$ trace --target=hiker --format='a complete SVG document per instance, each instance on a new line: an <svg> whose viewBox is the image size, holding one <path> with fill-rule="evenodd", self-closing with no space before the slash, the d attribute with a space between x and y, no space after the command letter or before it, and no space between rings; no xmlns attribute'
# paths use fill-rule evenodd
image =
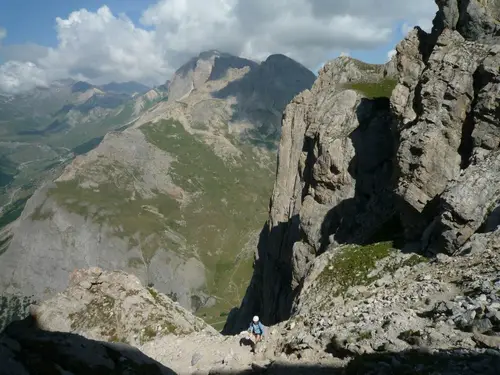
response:
<svg viewBox="0 0 500 375"><path fill-rule="evenodd" d="M248 331L253 338L254 343L256 344L260 341L261 341L262 336L264 333L264 328L260 321L258 316L254 316L252 321L250 324Z"/></svg>

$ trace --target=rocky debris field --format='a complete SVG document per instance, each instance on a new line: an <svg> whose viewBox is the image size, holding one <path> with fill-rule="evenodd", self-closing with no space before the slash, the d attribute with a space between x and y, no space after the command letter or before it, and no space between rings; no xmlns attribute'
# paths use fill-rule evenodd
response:
<svg viewBox="0 0 500 375"><path fill-rule="evenodd" d="M486 353L500 361L500 333L498 317L498 301L500 297L500 253L495 250L488 250L479 254L456 257L442 255L430 260L423 258L415 259L415 255L396 253L380 259L367 272L371 279L368 284L364 278L351 285L338 295L334 292L336 285L330 285L331 279L325 278L325 273L342 271L332 267L329 251L321 257L317 270L313 269L306 278L302 292L299 297L296 311L289 321L280 324L280 337L277 343L277 350L289 353L290 358L311 359L319 353L329 352L333 357L354 358L358 356L398 352L403 358L406 351L424 351L429 355L439 357L440 353L454 352L458 347L465 354L478 355ZM359 275L362 266L353 271ZM333 267L338 267L340 263L333 263ZM331 252L339 252L338 248Z"/></svg>

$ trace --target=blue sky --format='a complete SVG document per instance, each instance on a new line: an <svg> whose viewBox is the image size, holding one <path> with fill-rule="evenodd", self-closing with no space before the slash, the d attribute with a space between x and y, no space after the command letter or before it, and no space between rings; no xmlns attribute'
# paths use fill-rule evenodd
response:
<svg viewBox="0 0 500 375"><path fill-rule="evenodd" d="M156 1L152 0L109 0L105 1L93 0L0 0L0 6L2 10L0 13L0 26L7 30L7 37L3 40L4 45L15 44L33 43L55 48L57 44L57 35L55 29L55 21L56 17L60 17L65 18L73 11L84 8L90 11L94 12L101 6L106 5L110 7L115 14L124 13L137 24L143 10ZM29 8L29 12L25 11Z"/></svg>
<svg viewBox="0 0 500 375"><path fill-rule="evenodd" d="M351 56L370 63L382 63L387 61L387 55L403 37L402 26L420 24L428 26L437 9L433 0L296 0L292 2L285 0L18 0L0 0L0 91L15 92L58 79L70 77L98 84L113 81L134 80L151 85L164 83L187 60L205 50L216 49L256 60L264 60L271 53L283 53L299 61L315 72L327 61L336 57L343 51Z"/></svg>

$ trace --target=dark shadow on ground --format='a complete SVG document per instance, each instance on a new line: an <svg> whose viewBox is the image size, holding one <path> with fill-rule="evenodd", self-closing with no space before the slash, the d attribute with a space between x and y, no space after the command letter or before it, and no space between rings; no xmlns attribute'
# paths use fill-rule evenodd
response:
<svg viewBox="0 0 500 375"><path fill-rule="evenodd" d="M220 370L209 373L214 374L226 375L233 374L239 374L300 375L326 374L339 375L416 375L496 375L500 366L500 350L490 350L483 353L468 353L460 349L450 351L437 352L432 354L417 350L413 350L400 353L380 353L360 355L355 357L344 367L332 365L311 365L298 363L294 364L275 362L267 366L260 366L256 363L251 370L237 372Z"/></svg>
<svg viewBox="0 0 500 375"><path fill-rule="evenodd" d="M175 375L174 371L147 356L136 348L122 343L108 343L87 339L77 334L45 331L39 328L35 317L29 316L23 320L11 323L0 335L0 375L24 375L28 374L45 375L59 375L63 374L86 375L90 374L97 375L139 374L158 375Z"/></svg>

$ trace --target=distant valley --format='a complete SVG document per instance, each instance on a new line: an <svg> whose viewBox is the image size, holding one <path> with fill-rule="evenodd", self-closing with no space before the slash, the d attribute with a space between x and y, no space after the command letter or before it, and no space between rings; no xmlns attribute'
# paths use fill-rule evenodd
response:
<svg viewBox="0 0 500 375"><path fill-rule="evenodd" d="M166 97L165 89L158 88L152 89L135 82L115 83L99 86L67 79L54 82L48 87L39 87L27 92L15 95L0 95L0 212L3 216L0 220L0 227L4 227L19 215L27 198L46 180L51 180L61 173L63 167L77 155L84 154L98 145L108 131L123 128L154 104Z"/></svg>

